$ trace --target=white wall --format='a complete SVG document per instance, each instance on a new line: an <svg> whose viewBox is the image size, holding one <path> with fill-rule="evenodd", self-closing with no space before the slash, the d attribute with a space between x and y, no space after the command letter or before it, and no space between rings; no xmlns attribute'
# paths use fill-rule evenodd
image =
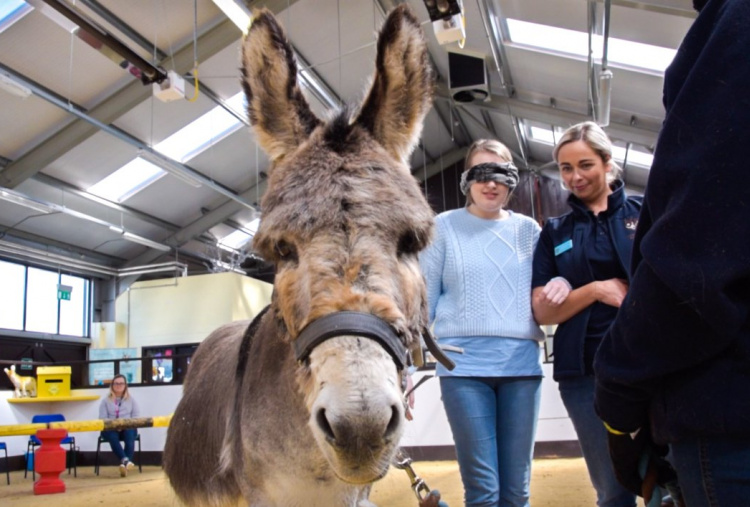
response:
<svg viewBox="0 0 750 507"><path fill-rule="evenodd" d="M402 445L409 447L449 446L453 444L451 431L441 402L439 380L432 378L419 387L415 393L416 403L413 412L414 420L407 423ZM13 391L0 391L0 425L30 423L33 415L39 413L61 413L69 420L85 421L98 419L98 412L102 397L107 396L108 388L75 390L75 395L98 395L101 399L92 401L54 402L12 404L5 400L12 397ZM545 375L542 385L542 396L536 441L564 441L577 439L571 423L559 397L556 383L552 380L551 365L544 365ZM181 396L183 386L130 387L132 394L139 404L141 417L167 416L174 412ZM162 451L166 438L167 428L140 428L143 451ZM75 432L77 446L83 451L95 451L98 432ZM0 437L8 444L10 456L24 455L28 436ZM417 372L414 377L415 384L423 376L432 374L432 372Z"/></svg>
<svg viewBox="0 0 750 507"><path fill-rule="evenodd" d="M453 445L452 433L441 400L440 387L438 378L432 378L415 390L415 407L412 412L414 417L412 421L408 422L402 442L402 446L411 447L440 446ZM536 441L557 441L578 440L575 431L560 398L556 383L552 378L552 364L543 364L544 378L542 384L542 390L540 411L536 435ZM424 375L432 375L434 372L417 372L413 378L415 385Z"/></svg>
<svg viewBox="0 0 750 507"><path fill-rule="evenodd" d="M270 302L273 285L234 273L216 273L171 279L137 282L127 291L118 297L116 303L116 321L123 326L125 343L117 343L117 347L135 347L182 344L200 342L212 331L221 325L237 320L251 319Z"/></svg>
<svg viewBox="0 0 750 507"><path fill-rule="evenodd" d="M13 391L0 391L0 425L30 424L34 414L62 413L68 421L89 421L99 419L99 408L102 398L107 396L108 388L74 390L74 395L97 395L101 399L76 401L31 403L10 403L5 400L13 397ZM181 396L182 386L131 387L130 392L139 405L141 417L167 416L174 412ZM161 451L165 444L167 428L140 428L142 451ZM8 444L8 456L25 455L29 436L8 436L0 439ZM80 450L94 452L96 448L98 432L75 432L76 444Z"/></svg>

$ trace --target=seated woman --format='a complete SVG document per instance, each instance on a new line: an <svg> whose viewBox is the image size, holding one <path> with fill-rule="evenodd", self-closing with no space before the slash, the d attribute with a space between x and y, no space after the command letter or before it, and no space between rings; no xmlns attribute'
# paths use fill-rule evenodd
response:
<svg viewBox="0 0 750 507"><path fill-rule="evenodd" d="M99 419L117 419L134 418L139 416L139 409L137 403L129 394L126 378L122 375L116 375L112 380L108 397L102 400L99 411ZM103 431L100 435L108 441L112 450L120 461L120 473L121 477L127 476L128 470L133 467L133 459L137 429L125 429L120 431L114 430ZM123 448L120 443L121 439L125 447Z"/></svg>

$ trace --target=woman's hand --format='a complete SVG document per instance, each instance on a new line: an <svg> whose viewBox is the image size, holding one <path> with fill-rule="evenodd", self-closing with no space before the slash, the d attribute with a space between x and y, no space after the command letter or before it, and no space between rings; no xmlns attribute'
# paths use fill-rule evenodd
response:
<svg viewBox="0 0 750 507"><path fill-rule="evenodd" d="M628 290L629 286L626 280L613 278L607 280L595 282L595 296L597 301L614 307L619 308Z"/></svg>
<svg viewBox="0 0 750 507"><path fill-rule="evenodd" d="M542 291L543 298L543 302L551 306L559 306L566 300L572 289L570 284L564 277L555 277L548 282L544 287Z"/></svg>

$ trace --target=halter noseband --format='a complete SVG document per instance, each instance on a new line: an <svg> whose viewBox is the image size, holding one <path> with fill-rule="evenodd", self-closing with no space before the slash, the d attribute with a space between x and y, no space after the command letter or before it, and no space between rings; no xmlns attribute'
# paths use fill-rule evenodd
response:
<svg viewBox="0 0 750 507"><path fill-rule="evenodd" d="M347 335L354 335L376 340L391 356L400 372L407 365L408 351L392 327L384 320L372 314L352 311L342 311L329 314L310 323L302 330L293 344L297 361L303 361L308 358L314 347L331 338ZM428 349L433 355L437 361L444 365L447 369L452 370L455 366L452 360L446 356L437 344L429 329L425 328L422 337Z"/></svg>
<svg viewBox="0 0 750 507"><path fill-rule="evenodd" d="M294 347L297 360L302 361L308 357L314 347L331 338L346 335L354 335L372 339L378 342L392 357L399 371L406 367L407 350L391 326L383 320L373 314L350 311L343 311L329 314L312 322L305 327L294 342Z"/></svg>

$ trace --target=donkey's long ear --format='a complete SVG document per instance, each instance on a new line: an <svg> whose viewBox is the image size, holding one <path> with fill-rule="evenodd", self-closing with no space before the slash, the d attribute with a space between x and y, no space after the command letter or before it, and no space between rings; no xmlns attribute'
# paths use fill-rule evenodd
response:
<svg viewBox="0 0 750 507"><path fill-rule="evenodd" d="M300 145L320 122L311 110L302 94L297 81L297 67L292 48L287 40L283 30L269 11L264 9L255 13L249 32L244 41L242 50L243 68L243 85L247 100L249 119L253 126L261 146L267 153L272 161L279 159Z"/></svg>
<svg viewBox="0 0 750 507"><path fill-rule="evenodd" d="M362 106L357 121L371 132L376 139L395 157L406 162L421 134L423 120L431 105L433 89L433 75L422 30L416 18L406 4L402 4L389 15L379 35L377 52L376 71L370 91Z"/></svg>

